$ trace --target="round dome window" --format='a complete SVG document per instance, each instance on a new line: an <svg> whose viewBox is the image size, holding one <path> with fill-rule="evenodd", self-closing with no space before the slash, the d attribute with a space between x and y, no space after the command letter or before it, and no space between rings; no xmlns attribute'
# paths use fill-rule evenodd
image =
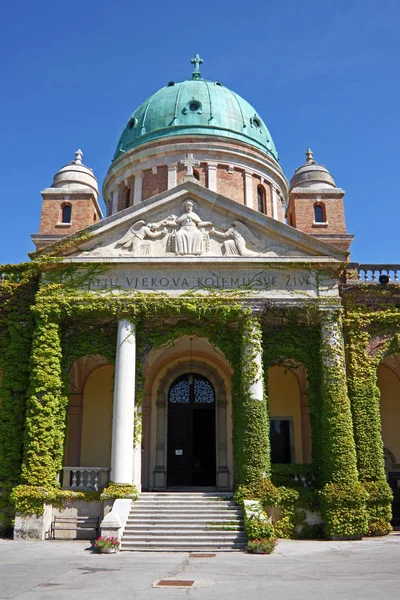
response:
<svg viewBox="0 0 400 600"><path fill-rule="evenodd" d="M189 103L189 108L191 112L195 112L201 109L201 104L197 101L193 101Z"/></svg>

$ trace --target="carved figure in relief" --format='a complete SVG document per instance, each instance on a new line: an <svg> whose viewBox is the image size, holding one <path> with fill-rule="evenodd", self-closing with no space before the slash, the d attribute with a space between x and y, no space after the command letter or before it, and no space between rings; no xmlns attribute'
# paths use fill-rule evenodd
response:
<svg viewBox="0 0 400 600"><path fill-rule="evenodd" d="M261 252L260 243L245 224L240 221L234 220L230 227L225 227L223 231L218 231L213 227L210 232L217 237L226 239L222 245L222 253L223 255L256 256ZM250 245L254 250L247 249L247 245Z"/></svg>
<svg viewBox="0 0 400 600"><path fill-rule="evenodd" d="M147 256L151 255L150 242L145 240L161 238L169 232L164 226L160 231L159 229L162 224L152 223L147 224L142 219L132 225L121 240L115 246L121 246L126 249L130 249L133 255L138 256Z"/></svg>
<svg viewBox="0 0 400 600"><path fill-rule="evenodd" d="M173 230L167 243L167 249L179 255L200 255L208 251L209 236L206 227L212 227L212 222L204 221L193 211L194 206L193 202L187 201L184 205L183 210L183 214L178 217L171 215L162 223L163 226L172 227Z"/></svg>

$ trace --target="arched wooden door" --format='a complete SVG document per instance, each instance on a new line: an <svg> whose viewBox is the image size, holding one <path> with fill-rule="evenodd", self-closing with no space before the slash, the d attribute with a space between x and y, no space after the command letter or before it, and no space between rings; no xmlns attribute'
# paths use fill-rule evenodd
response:
<svg viewBox="0 0 400 600"><path fill-rule="evenodd" d="M180 376L171 384L168 395L168 437L167 460L167 486L216 486L216 429L215 394L213 386L205 376L195 373L187 373Z"/></svg>

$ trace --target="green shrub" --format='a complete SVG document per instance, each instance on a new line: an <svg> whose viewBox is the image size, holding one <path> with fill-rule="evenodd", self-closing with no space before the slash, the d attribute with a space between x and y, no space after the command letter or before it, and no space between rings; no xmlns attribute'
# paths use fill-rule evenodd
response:
<svg viewBox="0 0 400 600"><path fill-rule="evenodd" d="M348 484L341 484L329 483L320 491L321 505L325 528L326 535L331 538L345 538L358 537L366 534L368 529L367 524L366 503L368 496L367 492L360 483Z"/></svg>
<svg viewBox="0 0 400 600"><path fill-rule="evenodd" d="M387 482L382 481L376 481L364 482L363 485L368 494L366 502L366 507L368 518L368 523L367 534L370 536L379 536L389 534L392 530L390 521L392 513L391 505L393 498L392 492Z"/></svg>
<svg viewBox="0 0 400 600"><path fill-rule="evenodd" d="M103 490L100 497L102 500L115 499L130 499L137 500L139 495L137 489L134 485L130 484L121 484L110 482L108 486Z"/></svg>

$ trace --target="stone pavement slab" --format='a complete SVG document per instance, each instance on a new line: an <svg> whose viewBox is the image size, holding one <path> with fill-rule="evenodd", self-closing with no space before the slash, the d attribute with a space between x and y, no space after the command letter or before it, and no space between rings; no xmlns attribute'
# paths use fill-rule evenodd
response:
<svg viewBox="0 0 400 600"><path fill-rule="evenodd" d="M348 542L295 541L281 540L274 554L267 556L258 555L254 556L239 552L218 553L212 558L193 558L187 553L122 552L114 555L101 555L92 553L87 542L77 541L72 542L64 541L32 542L0 540L0 600L56 600L75 599L78 595L86 600L105 598L109 600L138 600L149 599L176 600L180 598L231 600L260 600L273 595L281 600L370 600L397 600L400 595L400 532L387 537ZM192 587L153 587L161 579L194 580Z"/></svg>

